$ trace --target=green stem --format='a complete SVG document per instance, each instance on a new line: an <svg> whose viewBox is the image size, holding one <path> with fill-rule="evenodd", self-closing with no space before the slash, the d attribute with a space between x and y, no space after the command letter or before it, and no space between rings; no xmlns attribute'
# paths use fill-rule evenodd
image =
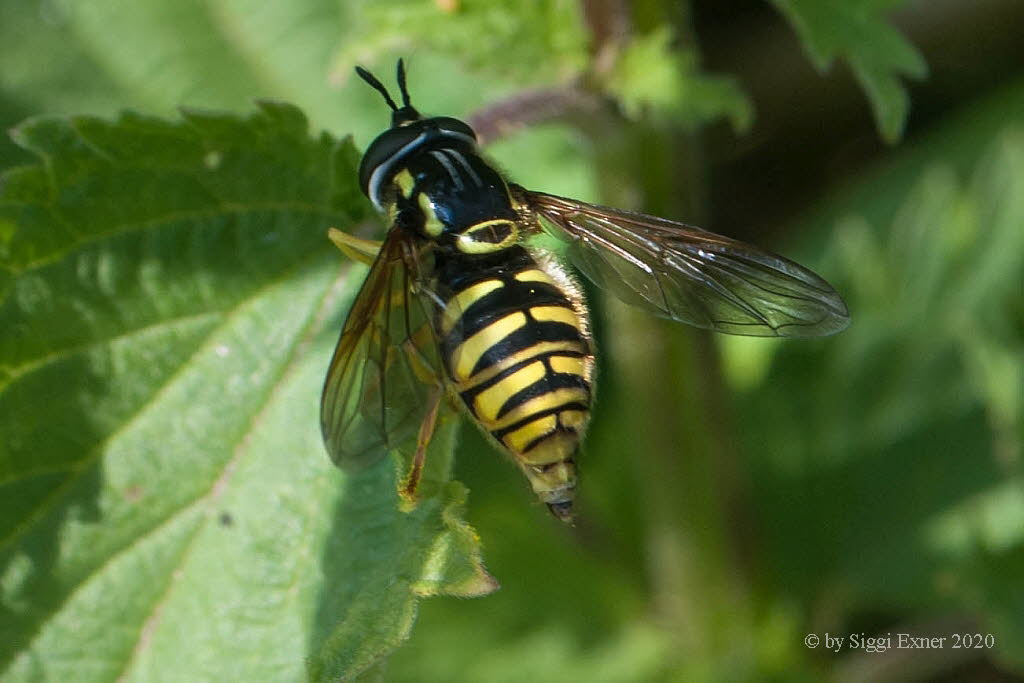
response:
<svg viewBox="0 0 1024 683"><path fill-rule="evenodd" d="M750 593L733 532L737 502L744 500L723 401L724 391L715 348L707 333L690 330L609 300L609 367L623 387L622 422L629 435L630 452L614 455L634 463L643 487L640 503L644 508L652 612L675 642L680 665L697 666L701 660L734 657L752 643ZM679 126L616 122L610 127L608 120L591 119L589 134L595 141L595 165L603 202L691 222L700 221L704 173L695 135ZM657 18L672 21L680 37L688 40L685 12L676 7ZM636 9L644 23L654 20L651 6Z"/></svg>

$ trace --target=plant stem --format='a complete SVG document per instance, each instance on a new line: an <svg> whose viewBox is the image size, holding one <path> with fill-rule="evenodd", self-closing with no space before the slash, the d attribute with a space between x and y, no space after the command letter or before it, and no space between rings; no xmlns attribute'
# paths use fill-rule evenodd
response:
<svg viewBox="0 0 1024 683"><path fill-rule="evenodd" d="M751 611L747 579L739 561L730 520L744 488L738 484L728 427L716 350L707 333L685 329L617 302L608 301L610 366L623 386L622 423L629 434L630 452L614 454L635 464L643 488L639 504L644 505L652 613L675 641L680 666L698 666L700 661L735 656L751 646ZM594 159L603 202L614 206L635 207L666 217L693 221L701 216L704 174L695 134L676 125L659 125L649 122L608 124L608 119L592 119L587 133L594 142ZM685 10L675 6L656 19L663 22L667 14L682 39L689 39ZM650 23L661 7L637 7L638 23ZM732 666L742 666L742 655Z"/></svg>

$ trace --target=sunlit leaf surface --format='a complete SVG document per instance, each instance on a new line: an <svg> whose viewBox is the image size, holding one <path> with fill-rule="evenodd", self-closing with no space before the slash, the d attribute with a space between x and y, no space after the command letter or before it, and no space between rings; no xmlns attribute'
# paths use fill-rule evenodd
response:
<svg viewBox="0 0 1024 683"><path fill-rule="evenodd" d="M2 302L0 306L0 489L0 664L9 680L176 679L186 670L199 679L262 679L299 678L308 663L329 662L331 674L356 673L406 638L418 595L479 594L495 586L480 564L475 535L459 518L465 492L456 484L437 488L409 515L395 505L394 467L385 464L351 480L330 465L320 440L317 413L323 373L345 309L365 271L346 262L324 237L327 226L353 227L368 217L368 207L355 186L357 155L350 141L310 137L303 114L291 106L267 103L248 118L192 112L173 123L127 113L114 122L91 118L38 119L19 126L15 138L39 159L4 176L0 204ZM436 443L438 481L446 479L451 437Z"/></svg>

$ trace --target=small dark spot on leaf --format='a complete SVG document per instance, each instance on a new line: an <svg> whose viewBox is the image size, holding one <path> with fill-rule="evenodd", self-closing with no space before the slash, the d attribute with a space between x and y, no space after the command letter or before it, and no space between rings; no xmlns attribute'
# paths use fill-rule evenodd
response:
<svg viewBox="0 0 1024 683"><path fill-rule="evenodd" d="M219 516L219 522L221 526L228 527L232 526L234 522L233 516L228 512L224 511Z"/></svg>

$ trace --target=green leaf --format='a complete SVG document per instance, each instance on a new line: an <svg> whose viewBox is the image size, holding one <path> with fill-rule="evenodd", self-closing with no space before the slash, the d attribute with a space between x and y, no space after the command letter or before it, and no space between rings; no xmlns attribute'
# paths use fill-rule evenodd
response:
<svg viewBox="0 0 1024 683"><path fill-rule="evenodd" d="M847 298L852 317L851 328L808 353L779 344L755 392L750 391L739 413L748 417L740 430L756 457L753 476L758 482L759 515L771 537L778 582L801 591L816 583L821 593L833 593L838 582L860 603L970 610L997 635L997 650L1019 665L1024 625L1020 590L1014 577L1024 545L1020 519L1023 478L1018 463L1024 444L1024 411L1020 402L1022 342L1019 286L1024 276L1024 130L1012 126L992 139L969 183L943 163L934 164L923 173L884 228L852 215L837 225L832 272L824 271ZM799 550L809 546L823 549L812 562ZM740 339L725 348L730 349L748 344Z"/></svg>
<svg viewBox="0 0 1024 683"><path fill-rule="evenodd" d="M562 81L579 73L588 61L587 40L578 3L567 0L527 0L513 4L496 0L465 0L426 2L419 0L400 0L383 3L372 0L358 0L348 3L347 9L353 32L360 39L340 51L335 61L338 73L349 74L353 64L396 50L428 50L438 54L458 55L460 63L510 80L532 85Z"/></svg>
<svg viewBox="0 0 1024 683"><path fill-rule="evenodd" d="M329 618L319 620L310 659L310 675L313 680L348 680L369 668L409 637L416 614L416 597L444 594L472 597L496 591L497 583L483 570L476 533L461 520L467 489L455 481L443 486L441 492L424 500L408 515L396 516L391 512L398 508L397 468L379 467L363 475L350 478L336 516L352 522L330 537L325 554L325 579L321 614ZM456 425L451 424L441 429L430 451L436 463L438 454L450 460ZM433 539L429 545L422 542L427 535Z"/></svg>
<svg viewBox="0 0 1024 683"><path fill-rule="evenodd" d="M466 491L447 479L451 437L432 448L434 485L410 514L395 506L394 468L387 462L349 479L329 463L318 433L318 400L323 374L347 305L366 271L340 258L324 236L328 226L351 227L370 218L369 206L355 185L358 156L350 140L310 138L304 114L289 105L265 103L249 118L188 111L178 123L124 113L115 123L89 117L35 119L17 128L14 137L40 161L5 173L0 182L0 447L0 668L6 680L47 680L300 678L310 662L331 662L333 673L352 673L385 655L405 636L419 595L480 594L495 587L481 566L476 536L460 518ZM400 535L388 539L371 532L391 529Z"/></svg>
<svg viewBox="0 0 1024 683"><path fill-rule="evenodd" d="M834 59L843 58L848 62L856 78L868 96L879 131L885 141L893 143L901 137L909 108L909 99L901 77L921 78L927 74L927 66L921 54L901 34L882 19L880 15L900 0L772 0L773 4L784 14L796 31L816 68L822 72L828 69Z"/></svg>
<svg viewBox="0 0 1024 683"><path fill-rule="evenodd" d="M753 120L753 108L735 81L726 77L710 75L700 72L695 49L680 50L673 46L672 32L668 26L661 26L644 36L636 37L630 41L617 61L606 85L609 91L618 98L627 116L638 118L647 109L657 118L681 121L694 126L727 116L737 133L748 130Z"/></svg>
<svg viewBox="0 0 1024 683"><path fill-rule="evenodd" d="M0 124L6 129L32 112L87 113L109 116L127 106L169 116L180 106L212 107L243 111L257 98L278 98L299 104L316 126L333 126L340 122L361 141L379 132L381 102L360 83L352 82L343 89L359 94L352 98L328 77L332 57L346 40L358 40L338 3L327 0L303 0L295 2L255 2L251 0L220 0L212 5L192 0L169 4L160 0L141 0L126 4L117 0L97 0L90 2L0 3L0 60L5 66L0 82ZM0 166L12 164L4 148Z"/></svg>

